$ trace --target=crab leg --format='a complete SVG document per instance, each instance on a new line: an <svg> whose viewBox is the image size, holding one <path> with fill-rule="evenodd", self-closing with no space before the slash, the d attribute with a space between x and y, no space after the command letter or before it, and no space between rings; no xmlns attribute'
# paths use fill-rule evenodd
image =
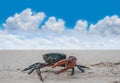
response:
<svg viewBox="0 0 120 83"><path fill-rule="evenodd" d="M75 69L73 68L72 67L71 76L75 74L74 73Z"/></svg>
<svg viewBox="0 0 120 83"><path fill-rule="evenodd" d="M41 81L43 81L43 78L42 78L40 69L36 69L36 71Z"/></svg>
<svg viewBox="0 0 120 83"><path fill-rule="evenodd" d="M77 65L75 66L80 66L82 68L88 68L88 69L90 68L82 65Z"/></svg>
<svg viewBox="0 0 120 83"><path fill-rule="evenodd" d="M88 68L88 69L90 68L82 65L74 65L77 66L79 70L83 73L85 71L81 68Z"/></svg>
<svg viewBox="0 0 120 83"><path fill-rule="evenodd" d="M76 65L81 72L83 73L85 71L78 65Z"/></svg>

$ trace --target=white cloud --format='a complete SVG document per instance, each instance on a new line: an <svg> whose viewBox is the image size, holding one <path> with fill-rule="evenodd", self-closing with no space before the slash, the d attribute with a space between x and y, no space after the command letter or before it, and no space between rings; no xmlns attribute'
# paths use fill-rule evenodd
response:
<svg viewBox="0 0 120 83"><path fill-rule="evenodd" d="M45 14L42 12L36 13L36 14L31 11L31 9L27 8L29 9L27 9L23 11L19 14L15 14L13 17L9 17L6 21L7 22L2 25L4 26L6 30L13 32L14 31L35 31L39 30L39 25L45 17Z"/></svg>
<svg viewBox="0 0 120 83"><path fill-rule="evenodd" d="M85 31L86 31L87 26L87 24L88 26L87 21L78 20L74 28L75 30L79 30L84 32Z"/></svg>
<svg viewBox="0 0 120 83"><path fill-rule="evenodd" d="M0 30L0 49L120 49L120 44L119 46L120 38L120 18L116 15L110 17L108 16L99 21L95 24L92 24L89 26L87 21L79 20L76 23L75 27L72 28L74 29L67 29L65 26L65 21L61 19L57 19L54 17L49 17L49 18L41 28L39 28L39 24L43 21L45 17L45 13L41 12L37 13L32 12L29 8L18 14L16 14L12 17L9 17L3 25L5 28L5 30ZM89 27L91 28L89 32L87 30L86 32L86 27Z"/></svg>
<svg viewBox="0 0 120 83"><path fill-rule="evenodd" d="M94 25L92 23L90 27L91 31L91 32L103 35L105 36L110 35L120 35L120 18L116 15L114 15L110 17L108 16L107 16L103 19L99 21L97 21L99 22Z"/></svg>
<svg viewBox="0 0 120 83"><path fill-rule="evenodd" d="M55 20L57 19L54 17L50 17L46 23L44 23L46 24L42 26L43 31L44 30L47 30L50 31L48 30L53 31L64 31L65 27L64 22L62 19Z"/></svg>

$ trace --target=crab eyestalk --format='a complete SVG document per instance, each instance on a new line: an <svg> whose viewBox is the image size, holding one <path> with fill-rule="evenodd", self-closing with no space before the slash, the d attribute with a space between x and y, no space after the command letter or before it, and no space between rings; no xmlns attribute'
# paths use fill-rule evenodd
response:
<svg viewBox="0 0 120 83"><path fill-rule="evenodd" d="M22 72L27 71L29 72L27 73L30 74L35 70L36 70L37 74L42 82L43 80L40 69L44 67L49 66L49 64L45 63L37 63L33 64L26 68L22 70ZM28 71L28 70L29 70L30 71Z"/></svg>

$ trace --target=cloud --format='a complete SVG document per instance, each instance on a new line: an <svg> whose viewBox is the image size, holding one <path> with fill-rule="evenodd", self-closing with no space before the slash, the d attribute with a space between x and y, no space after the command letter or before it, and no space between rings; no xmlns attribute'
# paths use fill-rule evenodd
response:
<svg viewBox="0 0 120 83"><path fill-rule="evenodd" d="M27 9L23 11L19 14L16 13L13 17L9 17L6 21L7 22L2 25L4 26L6 30L13 32L14 31L35 31L39 30L39 24L41 24L41 23L45 17L45 13L41 12L37 13L32 12L31 9L27 8L29 9Z"/></svg>
<svg viewBox="0 0 120 83"><path fill-rule="evenodd" d="M0 49L120 49L120 44L119 46L120 38L120 18L116 15L111 16L107 16L104 18L100 20L95 24L90 24L92 25L88 26L88 22L84 20L78 20L75 25L76 26L71 29L68 29L65 25L65 21L59 18L59 19L53 16L48 18L47 22L46 20L45 23L46 24L41 24L43 21L45 18L45 13L43 12L32 12L30 8L28 8L20 13L10 17L9 16L5 23L3 23L4 30L0 30ZM90 31L87 31L86 28L90 27ZM40 23L41 25L41 27L39 27Z"/></svg>
<svg viewBox="0 0 120 83"><path fill-rule="evenodd" d="M78 20L76 23L75 27L74 28L75 30L84 31L82 32L86 31L87 25L88 27L87 21Z"/></svg>
<svg viewBox="0 0 120 83"><path fill-rule="evenodd" d="M90 27L91 31L91 32L103 35L105 36L110 35L120 35L120 18L116 15L114 15L110 17L108 16L107 16L103 19L99 21L97 21L99 22L93 25L92 23Z"/></svg>
<svg viewBox="0 0 120 83"><path fill-rule="evenodd" d="M46 24L42 26L43 31L44 30L57 31L64 31L65 27L65 25L63 24L65 24L63 20L61 19L56 20L56 18L54 17L50 17L46 23L44 23Z"/></svg>

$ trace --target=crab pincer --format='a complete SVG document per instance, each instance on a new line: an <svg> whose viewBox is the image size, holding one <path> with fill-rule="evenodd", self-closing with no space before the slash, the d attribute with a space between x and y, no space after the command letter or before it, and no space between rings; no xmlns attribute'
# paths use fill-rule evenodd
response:
<svg viewBox="0 0 120 83"><path fill-rule="evenodd" d="M31 74L35 69L37 73L37 74L42 82L43 80L40 69L46 66L48 66L48 64L42 63L36 63L34 64L33 64L26 68L22 70L22 72L27 71L28 71L28 74Z"/></svg>
<svg viewBox="0 0 120 83"><path fill-rule="evenodd" d="M61 71L59 71L54 74L58 74L63 72L69 69L72 69L71 74L71 76L74 75L75 70L74 67L77 66L79 70L83 73L85 71L82 69L87 68L88 68L88 67L80 65L78 65L76 64L77 60L78 59L74 56L70 56L66 59L64 59L57 62L52 66L52 68L63 65L65 65L65 68L60 70Z"/></svg>
<svg viewBox="0 0 120 83"><path fill-rule="evenodd" d="M59 61L52 66L52 68L63 65L65 65L65 68L60 70L61 71L56 72L56 74L62 73L63 72L69 69L72 69L71 75L73 75L74 71L74 67L76 64L76 60L77 60L74 56L70 56L66 59L64 59Z"/></svg>

